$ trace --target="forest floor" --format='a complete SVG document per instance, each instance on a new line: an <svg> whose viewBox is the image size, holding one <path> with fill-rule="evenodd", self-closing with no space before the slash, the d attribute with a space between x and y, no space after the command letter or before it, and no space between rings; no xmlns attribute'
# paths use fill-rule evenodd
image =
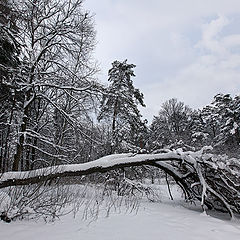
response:
<svg viewBox="0 0 240 240"><path fill-rule="evenodd" d="M201 212L199 207L192 205L187 205L180 199L179 195L175 194L174 201L169 200L166 188L163 188L163 193L161 202L152 202L142 201L137 212L127 213L124 211L116 213L116 212L111 213L109 217L99 215L98 219L94 221L83 220L81 211L80 210L74 219L72 214L66 215L52 223L46 223L42 221L16 221L9 224L1 221L0 224L0 239L15 240L15 239L22 240L77 240L81 239L90 240L158 240L162 239L165 240L221 240L227 239L234 240L240 240L240 220L230 221L226 215L214 214L214 217Z"/></svg>

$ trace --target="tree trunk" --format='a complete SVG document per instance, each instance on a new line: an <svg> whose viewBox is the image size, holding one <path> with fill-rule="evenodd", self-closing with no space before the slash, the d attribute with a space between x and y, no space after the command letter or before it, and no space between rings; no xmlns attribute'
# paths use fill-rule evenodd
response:
<svg viewBox="0 0 240 240"><path fill-rule="evenodd" d="M118 146L118 137L116 131L116 119L117 115L118 111L117 113L118 101L118 96L115 101L114 108L113 116L112 127L112 141L113 141L111 145L111 154L115 153L116 149L116 146Z"/></svg>
<svg viewBox="0 0 240 240"><path fill-rule="evenodd" d="M26 131L27 121L27 117L25 116L24 115L23 122L20 129L21 129L21 134L19 138L19 142L17 143L17 147L16 152L14 156L14 160L12 168L13 171L18 171L19 169L19 165L23 151L24 137L24 132ZM25 114L25 111L24 112Z"/></svg>

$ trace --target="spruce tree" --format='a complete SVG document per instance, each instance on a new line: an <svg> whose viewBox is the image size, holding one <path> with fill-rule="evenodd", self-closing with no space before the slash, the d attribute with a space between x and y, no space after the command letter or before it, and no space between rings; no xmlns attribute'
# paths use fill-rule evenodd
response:
<svg viewBox="0 0 240 240"><path fill-rule="evenodd" d="M214 104L216 111L215 109L215 114L218 118L218 122L220 123L220 129L219 133L216 137L215 142L216 140L216 145L220 146L225 145L226 149L231 152L235 148L237 152L238 151L240 142L240 99L239 95L234 98L232 98L230 94L219 94L214 97L214 102L211 104Z"/></svg>

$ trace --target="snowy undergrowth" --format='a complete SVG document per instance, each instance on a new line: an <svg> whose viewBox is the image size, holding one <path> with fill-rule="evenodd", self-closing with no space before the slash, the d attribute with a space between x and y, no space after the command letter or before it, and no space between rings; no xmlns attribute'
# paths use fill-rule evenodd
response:
<svg viewBox="0 0 240 240"><path fill-rule="evenodd" d="M74 212L74 216L81 210L84 219L89 219L96 220L100 213L104 211L107 217L111 211L120 212L123 206L128 211L137 211L138 208L140 195L128 194L120 196L112 189L106 189L106 186L100 185L86 184L88 185L74 185L66 186L62 185L52 186L35 186L11 187L0 190L0 213L5 213L11 220L34 219L43 219L48 222L60 217L70 212Z"/></svg>
<svg viewBox="0 0 240 240"><path fill-rule="evenodd" d="M115 185L111 183L111 178L109 181L99 184L85 183L87 184L60 185L47 186L45 185L37 185L5 188L0 190L0 213L5 213L12 220L29 220L33 219L35 220L42 219L47 222L53 221L60 217L69 213L73 213L74 218L80 212L84 220L91 221L97 220L99 216L104 216L106 217L113 213L132 212L137 213L141 202L147 201L154 202L163 202L169 199L169 189L164 185L154 184L150 184L150 180L146 180L142 183L125 178L120 185ZM175 186L170 187L176 196L177 188L178 190L177 198L180 200L181 196L180 190Z"/></svg>
<svg viewBox="0 0 240 240"><path fill-rule="evenodd" d="M238 240L240 235L240 229L239 224L210 217L197 211L192 211L178 204L182 204L181 192L176 185L172 185L171 189L174 200L170 200L167 186L163 184L155 184L154 186L158 189L161 197L160 201L156 202L146 201L146 198L142 198L138 207L138 211L126 212L126 208L123 205L118 212L114 212L112 208L111 214L106 217L105 205L100 206L97 221L87 220L83 218L84 210L84 204L81 205L77 212L72 212L62 217L54 222L47 223L31 221L16 221L11 224L0 222L1 238L11 240L17 239L22 240L34 239L39 240L43 239L50 240L76 240L81 239L96 240L100 239L109 240L157 240L161 239L168 240L218 240L225 239ZM96 193L100 190L88 185L87 192L84 190L86 186L80 185L72 185L71 188L76 191L81 189L80 193L85 194L84 198L92 199Z"/></svg>
<svg viewBox="0 0 240 240"><path fill-rule="evenodd" d="M66 209L71 203L74 197L73 193L68 186L54 186L32 185L34 186L29 186L11 187L0 190L0 212L8 216L11 220L34 219L43 219L46 221L53 221L60 216L66 214Z"/></svg>
<svg viewBox="0 0 240 240"><path fill-rule="evenodd" d="M184 196L182 191L178 185L174 184L167 185L163 179L152 184L150 179L144 179L141 183L126 178L117 189L115 185L103 183L99 184L88 183L84 184L60 185L47 186L39 185L34 186L14 187L7 188L0 190L0 213L5 212L11 220L43 220L46 222L52 222L68 214L74 218L80 218L88 223L93 222L103 217L108 217L112 215L127 213L138 214L139 209L145 204L149 202L155 202L158 204L165 204L173 206L182 206L200 213L202 210L199 202L188 203L184 200ZM208 213L219 218L228 219L225 214L218 214L214 211ZM170 199L172 194L173 200Z"/></svg>

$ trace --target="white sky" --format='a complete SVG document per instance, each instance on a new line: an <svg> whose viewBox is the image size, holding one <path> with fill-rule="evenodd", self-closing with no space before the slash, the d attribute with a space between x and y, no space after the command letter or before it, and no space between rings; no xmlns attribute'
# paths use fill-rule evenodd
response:
<svg viewBox="0 0 240 240"><path fill-rule="evenodd" d="M128 59L128 63L136 64L134 83L144 94L147 107L141 110L144 117L151 121L153 115L157 115L163 102L174 97L193 108L199 108L210 103L216 93L229 93L233 95L239 94L240 78L240 0L100 0L85 0L85 8L96 14L95 17L98 43L95 52L95 57L99 61L102 71L98 78L106 83L108 70L114 60L123 60Z"/></svg>

